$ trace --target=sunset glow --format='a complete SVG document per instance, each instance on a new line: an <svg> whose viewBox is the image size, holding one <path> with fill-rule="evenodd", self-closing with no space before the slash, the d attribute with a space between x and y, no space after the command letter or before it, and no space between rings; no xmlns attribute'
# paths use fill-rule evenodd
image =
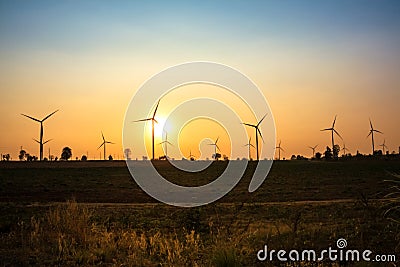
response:
<svg viewBox="0 0 400 267"><path fill-rule="evenodd" d="M310 157L312 152L308 147L318 144L317 152L323 152L331 143L329 134L319 130L329 127L337 114L336 128L344 140L336 139L341 148L344 142L350 153L371 154L371 141L367 139L370 118L383 135L376 135L377 146L385 140L389 151L399 151L400 141L399 123L400 75L400 4L396 1L350 1L315 2L307 7L296 1L244 2L231 1L177 2L122 2L117 5L107 1L62 2L44 1L0 1L0 126L0 153L9 153L16 160L21 147L32 154L39 156L39 146L32 138L38 139L40 127L37 123L19 115L23 113L40 119L57 109L61 110L44 123L44 139L54 139L44 146L44 156L51 154L60 157L62 147L72 147L73 158L88 154L90 159L99 159L103 152L98 147L102 141L101 132L116 145L107 145L107 153L118 159L123 159L122 126L127 106L138 88L150 77L168 67L185 62L204 60L225 64L239 70L253 80L261 90L271 107L275 121L277 139L285 150L280 156L288 159L292 154ZM164 122L176 106L192 98L211 98L220 100L230 106L244 122L254 122L258 119L240 98L212 85L195 84L176 89L162 97L156 117L155 135L156 157L164 154L160 142L165 141ZM181 131L179 141L167 147L172 158L188 157L190 151L198 158L211 158L214 148L207 143L220 137L219 146L222 154L230 155L232 149L228 133L214 121L198 120L190 123ZM145 132L148 158L151 153L151 122L132 123L132 129ZM132 158L142 159L146 151L138 151L132 146ZM248 157L248 149L243 142L240 154L231 157ZM246 129L248 136L255 140L253 129ZM166 126L167 131L176 130L174 124Z"/></svg>

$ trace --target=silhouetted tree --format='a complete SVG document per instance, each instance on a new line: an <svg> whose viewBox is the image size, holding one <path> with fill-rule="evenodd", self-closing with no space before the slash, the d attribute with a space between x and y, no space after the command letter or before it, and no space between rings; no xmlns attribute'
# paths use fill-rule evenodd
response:
<svg viewBox="0 0 400 267"><path fill-rule="evenodd" d="M113 161L113 158L110 154L108 158L109 161Z"/></svg>
<svg viewBox="0 0 400 267"><path fill-rule="evenodd" d="M332 152L331 148L327 146L326 149L326 151L324 153L325 159L330 160L331 160L333 155Z"/></svg>
<svg viewBox="0 0 400 267"><path fill-rule="evenodd" d="M291 160L296 160L296 158L297 160L296 155L293 154L291 157Z"/></svg>
<svg viewBox="0 0 400 267"><path fill-rule="evenodd" d="M25 158L27 153L26 152L25 150L21 149L19 153L19 156L18 157L20 161L24 160L24 158Z"/></svg>
<svg viewBox="0 0 400 267"><path fill-rule="evenodd" d="M320 152L318 152L315 154L315 158L319 160L321 159L322 155Z"/></svg>
<svg viewBox="0 0 400 267"><path fill-rule="evenodd" d="M6 154L1 157L3 157L3 161L9 161L11 157L10 154Z"/></svg>
<svg viewBox="0 0 400 267"><path fill-rule="evenodd" d="M216 160L219 160L217 159L221 158L221 154L219 153L215 153L217 154L213 154L213 158Z"/></svg>
<svg viewBox="0 0 400 267"><path fill-rule="evenodd" d="M64 147L61 154L61 158L62 160L66 160L66 161L72 157L72 152L71 148L67 147Z"/></svg>
<svg viewBox="0 0 400 267"><path fill-rule="evenodd" d="M87 161L87 156L86 155L82 155L81 160L82 161Z"/></svg>
<svg viewBox="0 0 400 267"><path fill-rule="evenodd" d="M336 144L335 144L333 148L333 156L335 159L339 157L338 156L340 151L340 146Z"/></svg>

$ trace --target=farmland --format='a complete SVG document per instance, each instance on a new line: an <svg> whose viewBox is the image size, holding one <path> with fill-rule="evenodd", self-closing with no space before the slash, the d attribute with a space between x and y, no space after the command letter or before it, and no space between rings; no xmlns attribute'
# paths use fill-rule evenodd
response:
<svg viewBox="0 0 400 267"><path fill-rule="evenodd" d="M0 261L2 265L50 265L161 266L196 266L287 266L277 261L259 262L255 254L266 244L273 249L299 249L312 248L316 250L335 246L337 238L345 238L351 248L369 249L377 253L399 255L399 225L384 216L389 203L385 196L390 192L392 184L384 180L393 179L390 173L400 173L400 161L396 159L388 160L374 160L319 162L315 161L280 161L274 163L268 177L260 188L251 194L247 190L256 163L251 161L243 178L233 190L215 203L197 208L178 208L159 203L143 192L132 179L124 162L0 162ZM217 177L227 167L225 162L214 163L204 171L197 173L182 173L175 170L166 162L160 161L155 163L157 169L169 180L181 185L194 186L205 184ZM318 263L302 262L293 262L288 265L311 266L337 266L338 262L323 261ZM372 263L351 263L357 266L383 266Z"/></svg>

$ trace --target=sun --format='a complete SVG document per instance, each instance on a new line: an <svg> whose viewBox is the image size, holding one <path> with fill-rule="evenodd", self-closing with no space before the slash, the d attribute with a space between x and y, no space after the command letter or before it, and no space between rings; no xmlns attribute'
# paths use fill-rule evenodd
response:
<svg viewBox="0 0 400 267"><path fill-rule="evenodd" d="M170 125L166 125L167 121L167 116L165 116L161 114L159 115L157 114L155 118L157 122L158 123L154 123L154 135L155 139L163 139L164 136L165 138L165 133L171 130L172 128L171 129ZM150 120L148 123L147 121L147 127L146 131L151 134L152 128L152 124Z"/></svg>

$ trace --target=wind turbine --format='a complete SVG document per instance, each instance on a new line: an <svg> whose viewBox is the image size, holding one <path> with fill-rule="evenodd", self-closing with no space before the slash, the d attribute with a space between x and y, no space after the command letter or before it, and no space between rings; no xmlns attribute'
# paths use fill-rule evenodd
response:
<svg viewBox="0 0 400 267"><path fill-rule="evenodd" d="M248 143L243 146L248 146L249 148L249 152L248 150L249 156L249 160L252 160L251 155L251 147L255 148L254 145L251 144L251 138L250 136Z"/></svg>
<svg viewBox="0 0 400 267"><path fill-rule="evenodd" d="M157 104L152 117L150 118L143 119L134 121L132 122L136 122L151 121L152 123L152 160L154 160L154 123L158 123L156 119L155 118L156 113L160 102L160 99Z"/></svg>
<svg viewBox="0 0 400 267"><path fill-rule="evenodd" d="M281 150L284 151L285 151L281 146L281 141L280 141L278 146L275 148L278 149L278 160L280 160L280 154Z"/></svg>
<svg viewBox="0 0 400 267"><path fill-rule="evenodd" d="M219 139L219 136L215 141L214 143L208 145L212 145L215 146L215 150L214 157L217 161L217 156L216 158L217 153L217 149L220 150L220 149L217 144L217 143Z"/></svg>
<svg viewBox="0 0 400 267"><path fill-rule="evenodd" d="M44 145L52 140L53 139L50 139L44 142L43 141L43 145ZM37 140L33 138L32 138L34 141L40 144L41 143ZM50 147L49 150L49 159L48 159L50 162Z"/></svg>
<svg viewBox="0 0 400 267"><path fill-rule="evenodd" d="M168 145L169 145L173 146L172 145L168 140L167 136L167 132L165 130L166 136L165 140L159 143L159 145L165 144L165 155L167 159L168 157L167 149Z"/></svg>
<svg viewBox="0 0 400 267"><path fill-rule="evenodd" d="M371 119L369 119L370 125L370 131L367 137L369 137L371 134L372 146L372 155L374 155L374 150L375 152L374 145L374 132L375 132L379 133L384 134L378 130L374 129L372 124Z"/></svg>
<svg viewBox="0 0 400 267"><path fill-rule="evenodd" d="M385 143L385 139L384 138L383 144L379 145L382 146L383 154L384 156L385 154L385 148L388 148Z"/></svg>
<svg viewBox="0 0 400 267"><path fill-rule="evenodd" d="M259 128L259 126L266 116L268 114L265 114L262 118L256 125L247 123L242 123L245 125L255 128L256 142L257 159L257 161L259 160L259 156L258 141L258 134L259 134L263 141L264 142L261 132Z"/></svg>
<svg viewBox="0 0 400 267"><path fill-rule="evenodd" d="M334 142L334 133L335 133L342 139L343 139L340 135L334 128L336 120L337 115L336 114L331 128L322 129L321 131L331 131L332 145L332 151L333 153L334 145L335 145Z"/></svg>
<svg viewBox="0 0 400 267"><path fill-rule="evenodd" d="M190 149L190 153L189 157L190 161L194 161L195 160L194 155L193 156Z"/></svg>
<svg viewBox="0 0 400 267"><path fill-rule="evenodd" d="M60 110L57 110L52 113L48 115L44 118L41 120L35 118L21 113L21 115L31 119L35 121L40 123L40 138L38 144L39 142L40 148L40 161L44 160L43 159L43 126L43 122L46 120L55 113Z"/></svg>
<svg viewBox="0 0 400 267"><path fill-rule="evenodd" d="M312 149L313 153L312 157L315 157L315 150L318 146L318 144L313 147L309 146L310 149Z"/></svg>
<svg viewBox="0 0 400 267"><path fill-rule="evenodd" d="M106 141L104 136L102 132L101 131L103 142L98 148L99 150L103 145L104 149L104 160L106 160L106 144L114 144L113 142L107 141ZM101 159L101 156L100 157Z"/></svg>
<svg viewBox="0 0 400 267"><path fill-rule="evenodd" d="M343 145L342 151L343 149L343 156L346 155L346 151L348 151L348 149L346 147L345 142Z"/></svg>

